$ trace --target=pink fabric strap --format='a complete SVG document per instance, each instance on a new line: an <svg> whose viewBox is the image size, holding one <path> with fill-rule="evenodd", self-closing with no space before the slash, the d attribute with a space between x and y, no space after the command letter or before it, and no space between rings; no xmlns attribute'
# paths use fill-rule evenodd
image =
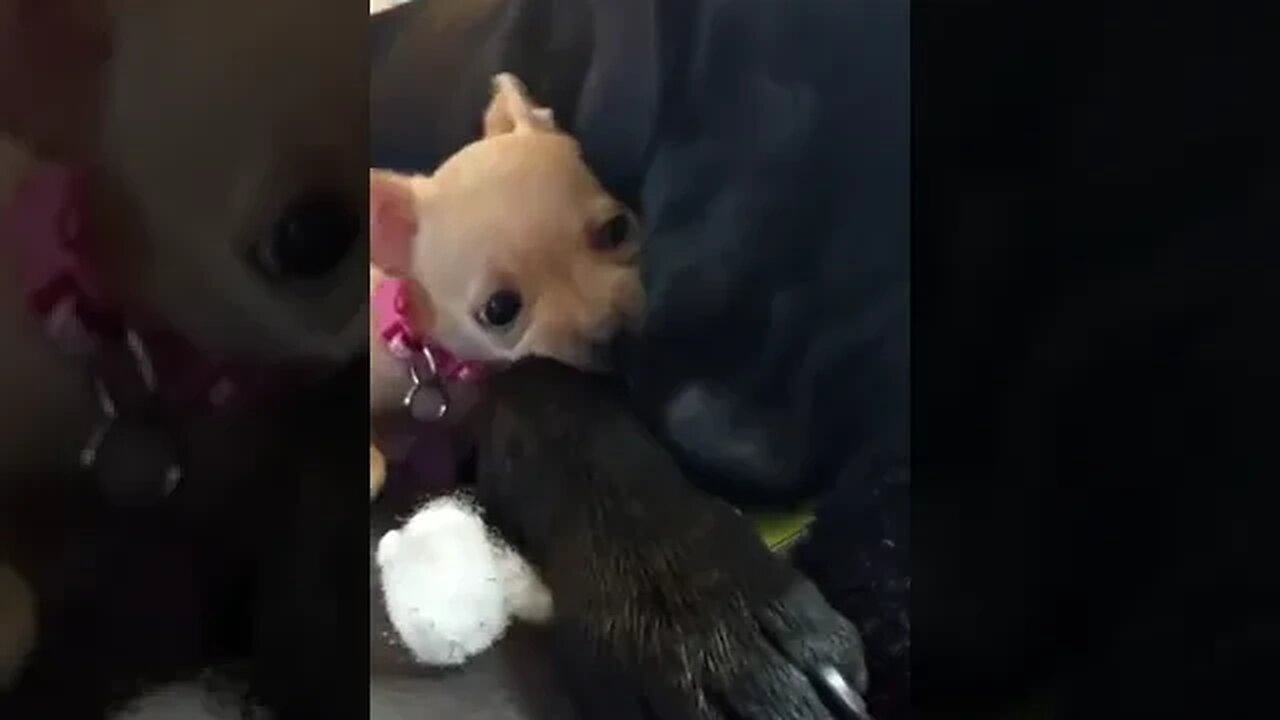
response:
<svg viewBox="0 0 1280 720"><path fill-rule="evenodd" d="M417 500L449 490L456 484L457 476L454 442L446 425L433 422L413 423L411 429L392 434L391 442L403 443L402 451L389 455L388 482L382 495ZM437 367L437 375L442 379L475 381L484 375L485 365L475 362L462 362L436 343L427 342L418 332L411 321L411 286L403 279L385 278L373 290L371 301L371 314L378 336L395 356L407 364L417 362L415 356L428 349Z"/></svg>
<svg viewBox="0 0 1280 720"><path fill-rule="evenodd" d="M397 278L384 278L372 292L371 309L379 336L395 356L407 361L425 350L429 351L435 363L438 376L443 379L462 382L472 382L482 380L489 370L486 364L480 361L462 360L428 337L421 335L414 327L410 318L411 288L407 281Z"/></svg>
<svg viewBox="0 0 1280 720"><path fill-rule="evenodd" d="M82 253L86 243L93 241L84 218L84 175L73 168L49 165L31 172L15 195L0 232L0 241L14 245L29 310L41 321L48 336L63 352L88 358L127 340L126 334L131 328L145 345L157 383L157 390L171 405L219 407L278 385L281 372L209 357L172 332L156 327L134 327L105 297Z"/></svg>
<svg viewBox="0 0 1280 720"><path fill-rule="evenodd" d="M6 216L5 236L17 246L21 279L30 310L44 321L46 333L66 352L82 356L94 352L105 338L118 336L123 330L100 301L100 292L90 274L76 261L74 243L81 234L82 178L69 168L50 166L32 172L14 196L12 205Z"/></svg>

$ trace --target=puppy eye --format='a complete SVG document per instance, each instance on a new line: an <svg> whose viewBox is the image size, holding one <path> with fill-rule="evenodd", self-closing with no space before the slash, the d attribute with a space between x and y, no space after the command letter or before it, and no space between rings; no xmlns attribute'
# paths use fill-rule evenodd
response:
<svg viewBox="0 0 1280 720"><path fill-rule="evenodd" d="M262 271L272 277L310 279L325 275L333 270L351 253L361 234L361 216L351 203L337 193L323 192L311 192L295 198L278 217L270 235L255 247L255 260Z"/></svg>
<svg viewBox="0 0 1280 720"><path fill-rule="evenodd" d="M477 316L480 323L490 328L501 329L511 324L518 316L522 308L522 299L518 292L510 290L500 290L490 295L480 310Z"/></svg>
<svg viewBox="0 0 1280 720"><path fill-rule="evenodd" d="M632 227L630 216L624 212L615 216L603 225L596 229L591 238L591 244L593 249L601 251L607 251L616 249L624 244L630 238Z"/></svg>

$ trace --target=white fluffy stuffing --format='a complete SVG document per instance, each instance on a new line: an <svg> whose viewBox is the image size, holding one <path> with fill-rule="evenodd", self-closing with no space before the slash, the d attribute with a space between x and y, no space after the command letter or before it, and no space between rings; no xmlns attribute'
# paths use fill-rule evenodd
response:
<svg viewBox="0 0 1280 720"><path fill-rule="evenodd" d="M376 554L388 616L406 648L422 663L438 666L459 665L493 645L506 632L512 617L531 622L544 622L551 617L552 604L549 592L523 558L492 536L476 508L459 497L450 496L433 500L418 511L401 529L389 531L379 542Z"/></svg>
<svg viewBox="0 0 1280 720"><path fill-rule="evenodd" d="M370 0L370 14L375 14L382 11L390 9L409 1L410 0Z"/></svg>
<svg viewBox="0 0 1280 720"><path fill-rule="evenodd" d="M131 703L126 708L112 716L111 720L270 720L271 716L266 710L259 708L250 708L248 713L239 698L213 691L207 684L199 681L190 681L170 684L151 691Z"/></svg>

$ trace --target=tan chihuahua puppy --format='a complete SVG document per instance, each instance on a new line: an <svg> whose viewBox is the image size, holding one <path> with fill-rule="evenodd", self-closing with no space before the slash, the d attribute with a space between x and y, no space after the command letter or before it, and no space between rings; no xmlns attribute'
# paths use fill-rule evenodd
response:
<svg viewBox="0 0 1280 720"><path fill-rule="evenodd" d="M494 96L484 115L484 136L447 159L432 175L407 176L376 170L370 174L370 236L372 264L371 410L376 417L401 407L417 376L432 404L447 399L450 419L462 415L479 377L523 356L539 355L584 368L602 368L597 349L639 315L644 300L638 270L639 233L635 217L603 188L587 166L575 140L558 129L549 109L537 106L516 77L502 73L494 78ZM383 273L399 280L399 299L389 298ZM371 451L371 492L383 459Z"/></svg>
<svg viewBox="0 0 1280 720"><path fill-rule="evenodd" d="M0 342L7 350L0 376L0 521L51 482L75 481L77 491L103 490L113 499L165 502L177 486L185 503L215 502L222 479L253 474L257 447L272 438L273 403L260 400L297 385L298 367L324 374L359 356L366 343L364 173L367 168L367 72L352 60L365 52L361 8L304 0L172 0L146 3L108 0L113 53L105 65L105 97L92 102L43 94L50 58L99 58L82 48L65 57L46 45L54 20L69 23L59 42L80 49L86 24L60 0L0 0L0 79L38 76L36 100L56 107L4 113L0 149ZM25 539L0 534L0 688L13 678L34 638L31 569L44 562ZM94 105L96 160L49 165L39 151L60 143L39 134L51 126L40 120L81 103ZM10 45L13 18L46 22L28 45ZM24 65L9 68L10 53L20 51ZM148 404L134 412L136 395ZM163 420L148 416L163 406Z"/></svg>

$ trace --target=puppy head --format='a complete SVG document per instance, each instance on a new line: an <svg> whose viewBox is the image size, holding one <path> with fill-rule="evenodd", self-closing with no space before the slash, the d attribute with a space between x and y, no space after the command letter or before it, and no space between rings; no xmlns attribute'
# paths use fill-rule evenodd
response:
<svg viewBox="0 0 1280 720"><path fill-rule="evenodd" d="M373 262L393 274L414 279L418 287L416 315L422 330L460 357L477 360L510 360L529 355L548 356L579 367L598 367L594 349L640 313L642 294L637 268L638 230L634 217L603 189L586 165L575 140L557 130L549 110L535 106L514 76L495 77L493 98L484 118L485 136L448 159L432 176L408 177L380 171L370 172L371 251Z"/></svg>
<svg viewBox="0 0 1280 720"><path fill-rule="evenodd" d="M106 117L103 195L110 195L113 235L124 239L109 251L128 260L121 291L205 349L246 359L339 362L354 358L367 343L366 238L364 212L367 130L367 70L351 59L365 55L364 11L344 3L315 3L308 0L226 0L171 0L159 3L123 3L117 22Z"/></svg>

